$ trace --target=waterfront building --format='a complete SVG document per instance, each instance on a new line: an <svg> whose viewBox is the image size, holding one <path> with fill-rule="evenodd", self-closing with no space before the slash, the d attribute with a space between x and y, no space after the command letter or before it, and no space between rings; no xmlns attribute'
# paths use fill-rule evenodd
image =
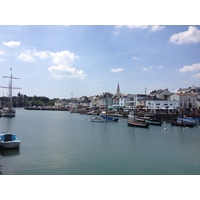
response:
<svg viewBox="0 0 200 200"><path fill-rule="evenodd" d="M59 99L54 103L54 106L57 108L67 107L65 106L67 105L66 101Z"/></svg>
<svg viewBox="0 0 200 200"><path fill-rule="evenodd" d="M112 107L118 110L121 108L124 108L126 106L127 102L127 95L120 94L122 95L118 96L114 96L113 101L113 106Z"/></svg>
<svg viewBox="0 0 200 200"><path fill-rule="evenodd" d="M82 107L90 107L90 100L87 96L83 96L79 98L79 103L80 101L79 105Z"/></svg>
<svg viewBox="0 0 200 200"><path fill-rule="evenodd" d="M197 103L198 101L197 100L199 96L198 94L188 93L175 93L169 97L174 100L178 100L180 104L179 105L180 109L193 109L193 110L197 108L198 108Z"/></svg>
<svg viewBox="0 0 200 200"><path fill-rule="evenodd" d="M127 94L126 102L125 107L129 109L134 109L135 105L136 107L136 102L135 95L133 94Z"/></svg>
<svg viewBox="0 0 200 200"><path fill-rule="evenodd" d="M99 108L112 108L113 102L113 95L111 93L107 92L106 92L102 94L97 97L96 102L96 106Z"/></svg>
<svg viewBox="0 0 200 200"><path fill-rule="evenodd" d="M126 103L126 105L125 106L130 109L138 108L138 107L140 108L145 107L145 102L147 98L148 97L144 94L127 94Z"/></svg>
<svg viewBox="0 0 200 200"><path fill-rule="evenodd" d="M168 98L171 94L171 92L167 89L163 89L165 90L158 89L160 90L155 90L149 93L151 94L148 95L152 96L156 96L157 98L167 100Z"/></svg>
<svg viewBox="0 0 200 200"><path fill-rule="evenodd" d="M200 94L200 87L196 87L193 85L192 87L184 88L179 88L177 91L177 93L183 93L181 94L188 93L195 93Z"/></svg>
<svg viewBox="0 0 200 200"><path fill-rule="evenodd" d="M96 109L97 107L97 103L98 95L94 95L94 96L89 97L90 103L89 107L93 109Z"/></svg>
<svg viewBox="0 0 200 200"><path fill-rule="evenodd" d="M158 100L147 100L146 103L146 108L152 111L157 112L155 111L159 112L162 111L160 112L167 110L167 112L169 111L171 112L177 110L179 107L179 101L175 100L162 100L156 99Z"/></svg>

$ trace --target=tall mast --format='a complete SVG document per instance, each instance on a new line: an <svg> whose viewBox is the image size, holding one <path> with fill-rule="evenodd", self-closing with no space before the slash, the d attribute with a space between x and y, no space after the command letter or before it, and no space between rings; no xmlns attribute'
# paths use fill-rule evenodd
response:
<svg viewBox="0 0 200 200"><path fill-rule="evenodd" d="M11 74L11 76L1 76L4 78L9 78L10 79L9 86L8 87L2 86L0 86L2 88L8 88L9 90L10 105L9 106L11 109L12 105L12 89L22 89L18 87L12 87L12 79L19 79L21 78L13 77L12 74L12 68L10 68Z"/></svg>
<svg viewBox="0 0 200 200"><path fill-rule="evenodd" d="M11 77L10 82L10 105L9 105L11 109L12 105L12 68L10 68L11 72L11 76L10 79Z"/></svg>

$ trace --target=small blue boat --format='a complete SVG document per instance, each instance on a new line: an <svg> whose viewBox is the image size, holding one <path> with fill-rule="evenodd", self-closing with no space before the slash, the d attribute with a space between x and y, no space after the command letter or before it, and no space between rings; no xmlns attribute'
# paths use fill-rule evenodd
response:
<svg viewBox="0 0 200 200"><path fill-rule="evenodd" d="M117 117L112 117L101 115L102 118L107 122L118 122L119 120L119 118Z"/></svg>
<svg viewBox="0 0 200 200"><path fill-rule="evenodd" d="M3 150L4 147L5 149L18 148L20 147L20 141L17 137L16 134L12 133L4 133L0 134L0 146Z"/></svg>

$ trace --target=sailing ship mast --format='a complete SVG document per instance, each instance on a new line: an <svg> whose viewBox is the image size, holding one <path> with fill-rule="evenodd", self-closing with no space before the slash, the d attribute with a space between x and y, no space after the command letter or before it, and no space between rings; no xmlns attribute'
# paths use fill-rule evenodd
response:
<svg viewBox="0 0 200 200"><path fill-rule="evenodd" d="M12 79L19 79L21 78L13 77L12 74L12 68L10 68L11 74L10 76L1 76L4 78L9 78L10 79L9 86L8 87L4 86L0 86L2 88L8 88L9 90L9 97L10 101L9 104L9 108L7 112L7 113L9 117L9 112L12 113L13 113L12 106L12 89L22 89L18 87L12 87Z"/></svg>

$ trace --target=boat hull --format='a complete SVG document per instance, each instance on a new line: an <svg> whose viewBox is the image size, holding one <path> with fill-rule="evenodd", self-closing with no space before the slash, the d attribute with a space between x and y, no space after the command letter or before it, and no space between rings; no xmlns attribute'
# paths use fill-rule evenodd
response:
<svg viewBox="0 0 200 200"><path fill-rule="evenodd" d="M102 115L101 117L107 122L118 122L119 120L119 118L112 117L104 116Z"/></svg>
<svg viewBox="0 0 200 200"><path fill-rule="evenodd" d="M176 121L178 120L174 119L172 120L171 121L171 125L178 126L190 127L194 127L196 125L194 123L184 122Z"/></svg>
<svg viewBox="0 0 200 200"><path fill-rule="evenodd" d="M129 126L131 126L143 128L148 128L149 126L149 124L145 122L143 123L144 122L140 122L128 120L127 122Z"/></svg>
<svg viewBox="0 0 200 200"><path fill-rule="evenodd" d="M144 120L151 125L156 125L161 126L163 123L163 121L153 120Z"/></svg>
<svg viewBox="0 0 200 200"><path fill-rule="evenodd" d="M92 117L91 120L91 122L97 122L102 123L106 122L103 118L97 117Z"/></svg>
<svg viewBox="0 0 200 200"><path fill-rule="evenodd" d="M19 148L20 146L20 141L15 134L9 133L2 133L4 134L0 134L0 147L3 148L10 149L15 148Z"/></svg>
<svg viewBox="0 0 200 200"><path fill-rule="evenodd" d="M1 113L1 117L15 117L16 112L14 108L4 108L0 111Z"/></svg>
<svg viewBox="0 0 200 200"><path fill-rule="evenodd" d="M9 142L6 142L0 143L0 147L1 145L2 147L7 149L18 148L20 147L20 141L13 141Z"/></svg>
<svg viewBox="0 0 200 200"><path fill-rule="evenodd" d="M15 117L15 113L1 113L1 117Z"/></svg>

